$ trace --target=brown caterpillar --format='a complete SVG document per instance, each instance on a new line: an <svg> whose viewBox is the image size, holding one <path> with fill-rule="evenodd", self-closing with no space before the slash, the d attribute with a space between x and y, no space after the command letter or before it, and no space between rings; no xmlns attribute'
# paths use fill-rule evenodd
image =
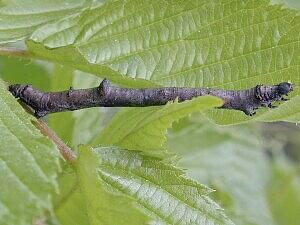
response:
<svg viewBox="0 0 300 225"><path fill-rule="evenodd" d="M268 86L266 85L258 85L252 88L244 90L227 90L208 88L167 87L138 89L132 88L124 88L112 86L108 80L104 79L98 87L86 89L81 89L75 90L71 88L68 90L60 92L43 92L34 88L30 85L16 84L9 86L9 91L17 98L31 107L35 112L35 117L42 117L50 113L80 109L92 107L143 107L160 105L164 105L168 102L177 99L181 101L189 100L195 97L200 96L209 95L216 96L224 100L224 104L219 108L228 109L239 110L250 116L254 115L259 107L263 107L276 108L271 104L276 101L284 101L288 100L283 97L293 90L293 85L288 82L283 82L277 85Z"/></svg>

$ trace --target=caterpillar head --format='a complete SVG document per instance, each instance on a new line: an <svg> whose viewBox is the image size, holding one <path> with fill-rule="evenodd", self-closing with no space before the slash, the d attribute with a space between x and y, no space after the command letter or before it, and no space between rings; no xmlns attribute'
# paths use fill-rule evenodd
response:
<svg viewBox="0 0 300 225"><path fill-rule="evenodd" d="M289 82L283 82L279 84L278 83L277 90L279 95L287 95L289 92L293 91L293 84Z"/></svg>

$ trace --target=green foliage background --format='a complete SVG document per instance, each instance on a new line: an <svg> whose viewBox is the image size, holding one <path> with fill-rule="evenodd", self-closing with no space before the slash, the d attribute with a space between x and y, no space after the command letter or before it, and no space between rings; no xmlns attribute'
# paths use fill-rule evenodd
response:
<svg viewBox="0 0 300 225"><path fill-rule="evenodd" d="M127 224L230 224L253 225L294 225L300 222L300 176L299 129L296 125L300 120L299 88L292 93L288 102L281 103L277 109L260 109L257 116L249 118L240 112L213 109L223 103L219 99L211 97L201 97L182 103L173 102L161 107L121 109L96 108L50 115L45 120L61 139L77 153L78 159L73 166L62 159L56 147L32 124L37 120L26 112L7 90L7 83L27 83L46 91L54 91L97 86L105 76L117 85L131 87L179 86L194 87L215 87L227 89L238 89L251 87L260 83L275 84L284 81L290 81L299 87L299 40L300 36L299 3L295 1L237 1L233 0L191 1L168 0L164 1L93 1L75 0L59 1L3 0L0 6L0 54L4 54L2 46L28 50L31 55L26 58L0 56L0 191L0 224L106 225ZM291 123L264 124L264 122L286 121Z"/></svg>

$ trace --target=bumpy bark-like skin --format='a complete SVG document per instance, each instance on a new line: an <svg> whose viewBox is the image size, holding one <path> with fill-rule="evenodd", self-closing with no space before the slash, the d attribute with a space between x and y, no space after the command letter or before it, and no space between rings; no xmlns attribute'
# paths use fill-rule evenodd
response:
<svg viewBox="0 0 300 225"><path fill-rule="evenodd" d="M164 105L168 102L177 99L181 102L199 96L210 95L220 97L225 102L221 108L238 110L242 111L246 114L252 116L259 107L263 106L272 108L272 102L277 101L284 101L283 95L286 95L294 89L291 83L285 82L272 86L258 85L255 87L245 90L223 90L208 88L182 88L176 87L154 88L143 89L123 88L112 86L108 80L104 78L99 87L75 90L71 89L63 92L53 92L45 93L35 89L30 85L15 84L9 86L9 90L14 96L34 109L36 117L42 117L50 113L93 107L142 107Z"/></svg>

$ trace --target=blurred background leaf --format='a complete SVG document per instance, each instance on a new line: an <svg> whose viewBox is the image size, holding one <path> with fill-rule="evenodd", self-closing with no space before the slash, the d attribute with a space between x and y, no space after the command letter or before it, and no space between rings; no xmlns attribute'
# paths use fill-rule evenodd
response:
<svg viewBox="0 0 300 225"><path fill-rule="evenodd" d="M267 191L266 185L270 176L270 168L268 168L266 157L263 152L263 148L256 134L255 127L240 126L229 128L224 128L216 126L206 121L191 118L183 121L180 128L173 131L169 137L169 148L174 150L182 156L179 165L184 168L188 169L188 174L200 182L204 183L213 188L216 189L215 196L229 212L232 216L235 223L244 225L251 224L273 224L267 203L267 199L265 195Z"/></svg>
<svg viewBox="0 0 300 225"><path fill-rule="evenodd" d="M297 224L299 213L299 197L298 188L300 175L299 170L299 149L300 143L299 139L300 129L296 126L285 124L277 124L277 128L270 124L246 126L220 127L203 120L199 120L198 117L192 117L181 121L175 125L169 135L168 143L170 149L174 150L182 157L178 164L183 168L186 168L189 175L200 182L208 185L216 190L214 197L227 211L233 221L237 224L249 225L274 224L283 224L288 225ZM283 169L277 162L279 155L285 159L285 163L291 167L290 170ZM279 128L287 127L283 131ZM281 136L281 138L276 138L276 136ZM296 142L294 137L298 137Z"/></svg>
<svg viewBox="0 0 300 225"><path fill-rule="evenodd" d="M274 217L274 220L277 221L277 224L284 225L290 225L299 223L300 219L299 208L300 210L300 171L299 160L297 165L292 164L284 159L275 161L271 169L273 170L272 181L268 187L269 192L268 194L269 204ZM285 162L277 162L282 160Z"/></svg>
<svg viewBox="0 0 300 225"><path fill-rule="evenodd" d="M50 75L49 71L47 67L50 67L50 65L44 62L31 60L31 59L16 58L12 58L5 56L0 56L0 77L4 80L10 83L17 83L21 84L23 83L27 83L31 84L36 87L42 88L45 90L50 90Z"/></svg>

